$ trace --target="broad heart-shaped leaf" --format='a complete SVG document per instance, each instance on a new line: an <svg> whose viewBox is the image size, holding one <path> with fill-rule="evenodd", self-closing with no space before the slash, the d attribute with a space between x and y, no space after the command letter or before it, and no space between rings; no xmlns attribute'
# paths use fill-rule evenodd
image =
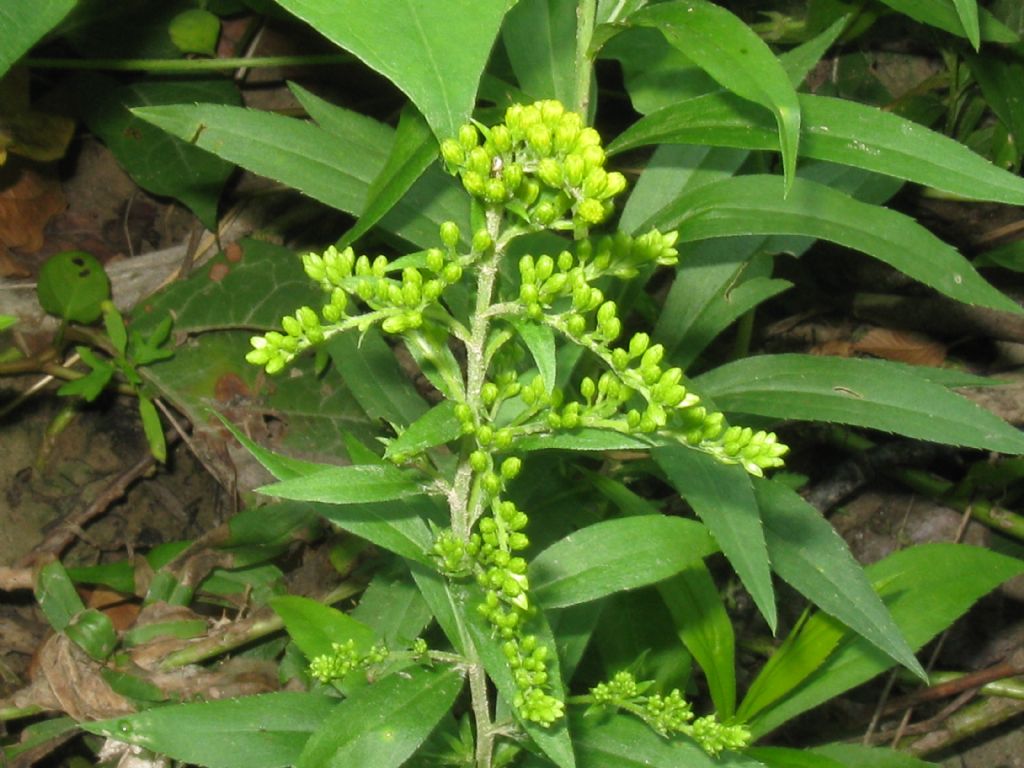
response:
<svg viewBox="0 0 1024 768"><path fill-rule="evenodd" d="M427 737L441 718L451 707L462 686L462 672L454 668L438 666L434 668L411 667L354 691L334 709L307 743L296 763L296 768L348 768L353 765L368 768L396 768L406 761Z"/></svg>
<svg viewBox="0 0 1024 768"><path fill-rule="evenodd" d="M963 18L955 5L966 0L881 0L888 6L920 22L939 28L956 35L971 38L969 33L965 32ZM978 16L980 39L990 42L1013 43L1019 41L1019 37L984 8L978 8Z"/></svg>
<svg viewBox="0 0 1024 768"><path fill-rule="evenodd" d="M576 107L576 55L577 0L520 0L509 12L502 28L502 41L519 84L533 99L557 99L571 109Z"/></svg>
<svg viewBox="0 0 1024 768"><path fill-rule="evenodd" d="M803 114L800 156L849 165L929 186L970 199L989 200L1017 205L1024 204L1024 180L988 162L959 142L892 113L849 100L800 93L799 100ZM670 105L638 120L608 147L611 154L650 144L681 143L767 150L778 149L777 131L770 118L755 106L731 93L718 92Z"/></svg>
<svg viewBox="0 0 1024 768"><path fill-rule="evenodd" d="M964 613L979 598L1010 578L1024 572L1024 562L985 549L950 543L934 543L917 546L897 552L865 569L868 576L912 648L920 648ZM816 613L805 623L805 631L817 624L834 625L841 633L841 644L820 669L791 695L757 714L748 724L756 737L763 735L791 718L841 694L892 667L894 661L863 638L848 630L823 613ZM787 652L799 655L807 651L798 640ZM813 639L821 633L807 632L808 638Z"/></svg>
<svg viewBox="0 0 1024 768"><path fill-rule="evenodd" d="M292 595L283 595L270 599L270 606L283 620L289 635L309 661L321 655L330 654L334 643L342 644L352 640L358 653L368 652L376 639L376 634L371 628L341 611L308 598Z"/></svg>
<svg viewBox="0 0 1024 768"><path fill-rule="evenodd" d="M739 465L725 465L710 455L679 445L654 448L652 457L665 474L669 482L691 506L704 523L747 589L772 632L776 630L777 616L768 555L758 505L754 497L749 476Z"/></svg>
<svg viewBox="0 0 1024 768"><path fill-rule="evenodd" d="M878 596L844 541L821 515L794 491L777 482L763 480L754 482L754 490L761 513L770 558L775 572L817 606L849 627L890 658L925 680L926 675L905 638Z"/></svg>
<svg viewBox="0 0 1024 768"><path fill-rule="evenodd" d="M803 178L795 178L788 196L784 198L776 176L752 175L725 179L702 187L681 197L658 216L655 223L661 229L678 229L680 241L686 242L715 237L760 234L802 235L825 239L867 253L956 300L1006 311L1021 312L1017 304L986 282L962 255L909 217L882 207L861 202L841 192Z"/></svg>
<svg viewBox="0 0 1024 768"><path fill-rule="evenodd" d="M704 527L695 521L656 515L645 515L605 521L586 527L556 542L535 557L528 568L533 598L545 608L562 607L597 599L606 595L655 583L675 574L715 551L716 547Z"/></svg>
<svg viewBox="0 0 1024 768"><path fill-rule="evenodd" d="M256 489L259 493L286 499L344 505L391 501L425 494L423 486L407 474L389 464L368 465L327 466L304 476L285 480Z"/></svg>
<svg viewBox="0 0 1024 768"><path fill-rule="evenodd" d="M80 727L89 732L120 741L138 745L180 761L213 768L284 768L295 764L311 734L320 729L324 721L337 705L337 699L313 693L278 692L247 697L150 708L136 714L108 720L81 723Z"/></svg>
<svg viewBox="0 0 1024 768"><path fill-rule="evenodd" d="M929 379L930 373L905 365L886 361L785 354L751 357L722 366L695 379L701 391L727 412L755 414L785 419L819 420L867 427L937 442L1014 454L1024 452L1024 435L988 411L950 391L941 383Z"/></svg>
<svg viewBox="0 0 1024 768"><path fill-rule="evenodd" d="M121 86L115 79L93 74L79 76L76 86L81 113L90 130L102 139L124 169L141 187L154 194L173 197L187 205L208 228L214 228L217 220L217 207L222 188L235 169L232 163L188 143L190 137L172 136L132 114L132 108L174 104L193 104L197 102L231 105L238 105L241 101L238 89L226 79L168 81L148 80Z"/></svg>
<svg viewBox="0 0 1024 768"><path fill-rule="evenodd" d="M39 40L59 23L77 4L77 0L40 0L30 5L13 4L0 7L0 78L4 75L11 66Z"/></svg>
<svg viewBox="0 0 1024 768"><path fill-rule="evenodd" d="M741 97L769 109L775 116L787 187L794 179L800 136L801 112L796 92L783 66L767 46L747 24L722 7L700 0L675 0L644 8L629 19L631 23L655 27L675 46L724 87Z"/></svg>
<svg viewBox="0 0 1024 768"><path fill-rule="evenodd" d="M472 110L479 81L508 5L507 0L376 0L370 4L357 0L277 0L280 5L312 26L331 41L353 53L370 67L382 74L408 95L424 115L439 140L454 136L461 124L467 121Z"/></svg>
<svg viewBox="0 0 1024 768"><path fill-rule="evenodd" d="M330 131L310 123L276 114L220 105L197 104L139 108L133 111L136 116L246 169L284 183L332 207L354 214L362 211L368 190L386 163L393 136L391 128L356 113L346 113L346 133ZM451 219L468 232L468 219L464 193L449 179L421 179L380 222L381 227L419 245L436 245L440 223Z"/></svg>
<svg viewBox="0 0 1024 768"><path fill-rule="evenodd" d="M101 263L92 255L83 251L65 251L52 256L42 265L37 284L37 293L40 304L45 311L64 320L86 324L96 321L102 313L102 303L110 298L110 281Z"/></svg>

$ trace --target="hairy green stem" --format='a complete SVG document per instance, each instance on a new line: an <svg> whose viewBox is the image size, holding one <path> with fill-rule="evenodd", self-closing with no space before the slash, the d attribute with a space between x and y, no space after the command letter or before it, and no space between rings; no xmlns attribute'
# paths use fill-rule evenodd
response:
<svg viewBox="0 0 1024 768"><path fill-rule="evenodd" d="M22 62L26 67L38 69L134 71L168 74L185 74L246 68L293 67L302 66L319 66L351 62L355 60L350 54L326 54L322 55L307 55L198 59L115 59L27 58Z"/></svg>
<svg viewBox="0 0 1024 768"><path fill-rule="evenodd" d="M592 63L589 50L593 37L597 6L596 0L579 0L576 11L577 17L577 27L575 64L576 68L574 110L586 119L589 113L592 72Z"/></svg>

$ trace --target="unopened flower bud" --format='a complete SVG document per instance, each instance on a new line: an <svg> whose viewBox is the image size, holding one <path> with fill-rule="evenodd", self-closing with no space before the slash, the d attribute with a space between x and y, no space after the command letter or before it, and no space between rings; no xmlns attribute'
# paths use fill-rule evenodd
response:
<svg viewBox="0 0 1024 768"><path fill-rule="evenodd" d="M460 231L458 225L454 222L450 221L446 221L441 224L439 235L443 244L450 249L454 248L458 245L460 237Z"/></svg>
<svg viewBox="0 0 1024 768"><path fill-rule="evenodd" d="M459 142L453 139L447 139L441 143L441 155L449 171L454 171L465 162L465 153Z"/></svg>

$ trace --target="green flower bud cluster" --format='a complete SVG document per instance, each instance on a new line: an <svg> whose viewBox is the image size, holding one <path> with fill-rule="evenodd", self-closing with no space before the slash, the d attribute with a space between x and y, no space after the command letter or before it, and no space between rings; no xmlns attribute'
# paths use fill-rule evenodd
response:
<svg viewBox="0 0 1024 768"><path fill-rule="evenodd" d="M545 310L560 299L571 298L573 311L577 314L598 308L604 300L602 292L591 284L596 280L605 276L628 278L635 276L640 267L649 264L669 265L676 263L678 254L673 246L677 238L677 233L662 234L654 230L635 238L623 233L603 237L595 243L589 239L580 241L575 255L568 251L562 251L556 259L548 255L539 256L525 255L519 260L520 285L519 298L525 307L528 318L542 320ZM619 333L608 328L606 335L614 338ZM582 323L581 319L574 319L574 323Z"/></svg>
<svg viewBox="0 0 1024 768"><path fill-rule="evenodd" d="M263 366L268 374L278 373L298 354L334 334L354 327L364 330L378 321L386 333L400 334L421 328L428 309L438 306L443 290L462 279L464 262L469 263L493 247L493 242L484 228L474 235L472 252L464 260L455 252L461 236L458 226L452 222L444 222L440 228L440 238L445 248L432 248L423 253L423 267L407 266L398 271L383 255L371 260L365 255L357 257L351 247L341 250L331 246L321 254L309 253L302 256L303 269L330 297L318 315L311 307L302 307L293 315L282 319L282 333L275 331L251 339L252 349L245 358L252 364ZM354 298L370 309L369 313L349 314L350 302ZM447 313L442 309L434 314L446 320Z"/></svg>
<svg viewBox="0 0 1024 768"><path fill-rule="evenodd" d="M549 100L527 105L513 105L506 111L504 123L489 128L472 124L463 125L457 137L442 142L441 153L449 172L458 174L469 193L490 207L505 207L536 227L558 229L573 227L581 229L602 223L613 210L612 198L625 190L626 181L622 173L605 171L606 158L599 135L593 128L585 127L580 115L566 110L560 102Z"/></svg>
<svg viewBox="0 0 1024 768"><path fill-rule="evenodd" d="M739 463L754 476L762 476L764 470L781 466L788 447L778 441L775 433L736 427L725 428L723 413L708 412L698 397L684 386L682 369L675 367L664 369L661 365L665 352L663 345L651 343L647 333L635 333L626 346L612 348L609 342L621 327L613 302L603 302L594 314L594 328L590 331L591 319L574 312L545 317L545 322L575 342L591 350L611 369L595 383L586 379L580 384L584 402L569 402L559 411L553 408L547 417L551 429L591 426L629 433L656 434L680 440L727 463ZM635 399L642 400L644 406L625 409Z"/></svg>
<svg viewBox="0 0 1024 768"><path fill-rule="evenodd" d="M382 644L377 644L365 653L361 653L356 647L354 640L350 639L344 643L332 643L331 653L320 655L311 660L309 667L310 673L313 677L323 683L328 683L343 678L356 669L365 669L385 661L390 653L389 649Z"/></svg>
<svg viewBox="0 0 1024 768"><path fill-rule="evenodd" d="M595 706L620 708L639 717L662 736L669 737L679 732L693 739L709 754L714 756L726 749L742 749L750 743L751 733L742 725L720 723L714 714L695 719L692 708L677 688L665 695L657 694L645 695L645 691L652 685L651 681L637 682L634 676L626 671L620 671L608 682L599 684L590 690L590 698Z"/></svg>

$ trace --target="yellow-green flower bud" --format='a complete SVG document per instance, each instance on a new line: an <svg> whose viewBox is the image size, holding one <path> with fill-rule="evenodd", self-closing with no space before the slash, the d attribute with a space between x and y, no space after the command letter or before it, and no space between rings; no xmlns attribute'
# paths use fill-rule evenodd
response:
<svg viewBox="0 0 1024 768"><path fill-rule="evenodd" d="M512 445L513 437L512 431L508 427L504 427L495 432L494 443L497 449L502 450L506 450Z"/></svg>
<svg viewBox="0 0 1024 768"><path fill-rule="evenodd" d="M633 335L629 343L629 355L634 358L642 355L647 349L651 339L647 333L640 332Z"/></svg>
<svg viewBox="0 0 1024 768"><path fill-rule="evenodd" d="M563 116L563 119L555 129L553 142L555 152L563 155L567 153L571 150L577 139L579 132L579 128L571 123L566 121Z"/></svg>
<svg viewBox="0 0 1024 768"><path fill-rule="evenodd" d="M590 145L578 150L582 158L587 171L590 171L594 169L603 168L606 158L604 151L599 145Z"/></svg>
<svg viewBox="0 0 1024 768"><path fill-rule="evenodd" d="M625 349L619 348L612 349L612 363L614 368L619 371L625 370L629 362L629 355Z"/></svg>
<svg viewBox="0 0 1024 768"><path fill-rule="evenodd" d="M516 193L525 206L530 206L535 203L540 193L541 185L535 179L527 177L519 186Z"/></svg>
<svg viewBox="0 0 1024 768"><path fill-rule="evenodd" d="M477 146L469 152L467 164L468 168L472 171L483 176L489 175L491 171L492 157L490 153L483 147Z"/></svg>
<svg viewBox="0 0 1024 768"><path fill-rule="evenodd" d="M289 336L295 337L299 337L303 335L300 321L294 317L290 316L286 316L282 318L282 327Z"/></svg>
<svg viewBox="0 0 1024 768"><path fill-rule="evenodd" d="M462 269L460 265L456 263L449 263L444 268L440 277L448 284L455 284L461 279L462 273Z"/></svg>
<svg viewBox="0 0 1024 768"><path fill-rule="evenodd" d="M617 172L612 172L607 174L606 181L607 182L603 193L605 198L610 198L618 195L625 190L627 183L625 176L621 173Z"/></svg>
<svg viewBox="0 0 1024 768"><path fill-rule="evenodd" d="M600 134L593 127L586 127L581 130L576 142L576 149L582 149L591 146L600 146L601 142Z"/></svg>
<svg viewBox="0 0 1024 768"><path fill-rule="evenodd" d="M600 200L593 198L586 198L579 203L576 208L576 216L583 222L588 225L595 225L601 223L606 217L606 211Z"/></svg>
<svg viewBox="0 0 1024 768"><path fill-rule="evenodd" d="M554 268L554 261L549 255L545 254L537 258L536 267L536 272L538 281L543 281L547 279L552 275Z"/></svg>
<svg viewBox="0 0 1024 768"><path fill-rule="evenodd" d="M387 271L387 268L389 264L387 257L380 255L373 260L371 269L373 276L380 278L384 277Z"/></svg>
<svg viewBox="0 0 1024 768"><path fill-rule="evenodd" d="M585 178L582 187L583 194L587 197L591 197L596 198L603 197L607 184L607 174L602 168L598 167L590 171Z"/></svg>
<svg viewBox="0 0 1024 768"><path fill-rule="evenodd" d="M275 357L267 361L265 366L265 370L268 375L273 375L280 372L285 367L286 363L284 357Z"/></svg>
<svg viewBox="0 0 1024 768"><path fill-rule="evenodd" d="M460 127L458 135L458 140L461 147L467 153L472 151L478 145L478 133L476 128L470 124L465 124Z"/></svg>
<svg viewBox="0 0 1024 768"><path fill-rule="evenodd" d="M460 237L460 231L458 225L452 221L446 221L441 224L439 234L442 242L448 249L453 249L458 245Z"/></svg>
<svg viewBox="0 0 1024 768"><path fill-rule="evenodd" d="M492 382L486 382L481 388L481 399L484 405L490 407L496 400L499 393L497 385Z"/></svg>
<svg viewBox="0 0 1024 768"><path fill-rule="evenodd" d="M543 201L536 206L533 210L533 219L539 226L546 226L551 224L558 216L557 208L550 201Z"/></svg>
<svg viewBox="0 0 1024 768"><path fill-rule="evenodd" d="M385 319L381 326L383 331L390 334L399 334L408 329L408 325L404 315L393 315Z"/></svg>
<svg viewBox="0 0 1024 768"><path fill-rule="evenodd" d="M508 128L504 125L497 125L491 128L490 136L490 140L493 144L494 148L500 153L504 154L511 151L513 142Z"/></svg>
<svg viewBox="0 0 1024 768"><path fill-rule="evenodd" d="M573 153L566 156L563 162L564 178L566 183L575 188L581 185L586 171L586 167L582 155Z"/></svg>
<svg viewBox="0 0 1024 768"><path fill-rule="evenodd" d="M475 197L483 197L485 188L486 176L474 171L468 171L462 175L462 179L464 187L469 193Z"/></svg>
<svg viewBox="0 0 1024 768"><path fill-rule="evenodd" d="M308 277L317 282L324 280L326 273L326 268L322 257L315 253L309 253L303 254L301 258L304 270Z"/></svg>
<svg viewBox="0 0 1024 768"><path fill-rule="evenodd" d="M568 333L572 336L579 337L586 331L586 323L585 319L582 315L574 313L567 320L566 325Z"/></svg>
<svg viewBox="0 0 1024 768"><path fill-rule="evenodd" d="M509 163L504 168L501 174L502 179L508 189L513 192L517 190L522 182L524 177L522 166L517 163Z"/></svg>
<svg viewBox="0 0 1024 768"><path fill-rule="evenodd" d="M429 302L434 302L441 296L444 287L440 280L432 279L423 284L422 295L424 301Z"/></svg>
<svg viewBox="0 0 1024 768"><path fill-rule="evenodd" d="M512 480L519 474L522 464L521 459L514 456L505 459L502 463L500 469L502 477L506 480Z"/></svg>
<svg viewBox="0 0 1024 768"><path fill-rule="evenodd" d="M485 183L483 197L485 201L496 204L505 201L507 192L506 187L502 180L498 178L489 178Z"/></svg>
<svg viewBox="0 0 1024 768"><path fill-rule="evenodd" d="M444 267L445 260L443 252L439 249L435 248L431 248L426 251L425 258L425 263L428 269L435 273L439 273Z"/></svg>
<svg viewBox="0 0 1024 768"><path fill-rule="evenodd" d="M483 424L477 430L477 440L479 444L484 446L488 445L492 442L493 434L493 429L488 424Z"/></svg>
<svg viewBox="0 0 1024 768"><path fill-rule="evenodd" d="M402 302L405 306L414 307L420 304L422 299L422 293L420 285L412 282L405 282L401 287Z"/></svg>
<svg viewBox="0 0 1024 768"><path fill-rule="evenodd" d="M320 323L316 313L311 307L303 306L297 310L296 316L304 330L319 328Z"/></svg>
<svg viewBox="0 0 1024 768"><path fill-rule="evenodd" d="M599 325L603 325L616 317L617 308L615 302L611 301L607 301L600 305L597 314L597 322Z"/></svg>
<svg viewBox="0 0 1024 768"><path fill-rule="evenodd" d="M532 283L523 283L520 287L519 295L522 302L525 304L529 305L537 303L539 299L537 286Z"/></svg>
<svg viewBox="0 0 1024 768"><path fill-rule="evenodd" d="M552 145L552 138L551 131L545 125L537 123L529 127L526 134L526 139L536 154L540 157L545 157L551 155Z"/></svg>
<svg viewBox="0 0 1024 768"><path fill-rule="evenodd" d="M479 450L475 450L470 455L469 459L470 467L477 473L481 473L487 470L490 464L488 455L484 452Z"/></svg>
<svg viewBox="0 0 1024 768"><path fill-rule="evenodd" d="M544 184L555 189L560 189L563 182L563 170L562 163L551 157L544 157L538 164L537 171L537 175Z"/></svg>
<svg viewBox="0 0 1024 768"><path fill-rule="evenodd" d="M565 111L564 105L560 101L554 100L544 100L538 104L541 112L541 118L545 125L552 128L558 126Z"/></svg>
<svg viewBox="0 0 1024 768"><path fill-rule="evenodd" d="M473 234L472 247L473 251L477 253L484 253L490 250L493 245L493 239L485 228L480 228Z"/></svg>
<svg viewBox="0 0 1024 768"><path fill-rule="evenodd" d="M449 171L452 172L464 163L465 159L465 153L459 142L453 139L446 139L441 144L441 155Z"/></svg>
<svg viewBox="0 0 1024 768"><path fill-rule="evenodd" d="M593 379L589 377L585 377L581 382L580 389L581 394L588 403L593 400L596 389L596 385Z"/></svg>
<svg viewBox="0 0 1024 768"><path fill-rule="evenodd" d="M502 486L500 478L495 473L485 473L481 479L481 486L486 493L492 496L497 495L501 490Z"/></svg>
<svg viewBox="0 0 1024 768"><path fill-rule="evenodd" d="M557 264L558 268L561 272L566 272L572 268L573 264L573 256L568 250L564 250L558 254Z"/></svg>
<svg viewBox="0 0 1024 768"><path fill-rule="evenodd" d="M655 344L647 349L643 355L640 367L647 368L659 365L663 358L665 350L662 344Z"/></svg>

